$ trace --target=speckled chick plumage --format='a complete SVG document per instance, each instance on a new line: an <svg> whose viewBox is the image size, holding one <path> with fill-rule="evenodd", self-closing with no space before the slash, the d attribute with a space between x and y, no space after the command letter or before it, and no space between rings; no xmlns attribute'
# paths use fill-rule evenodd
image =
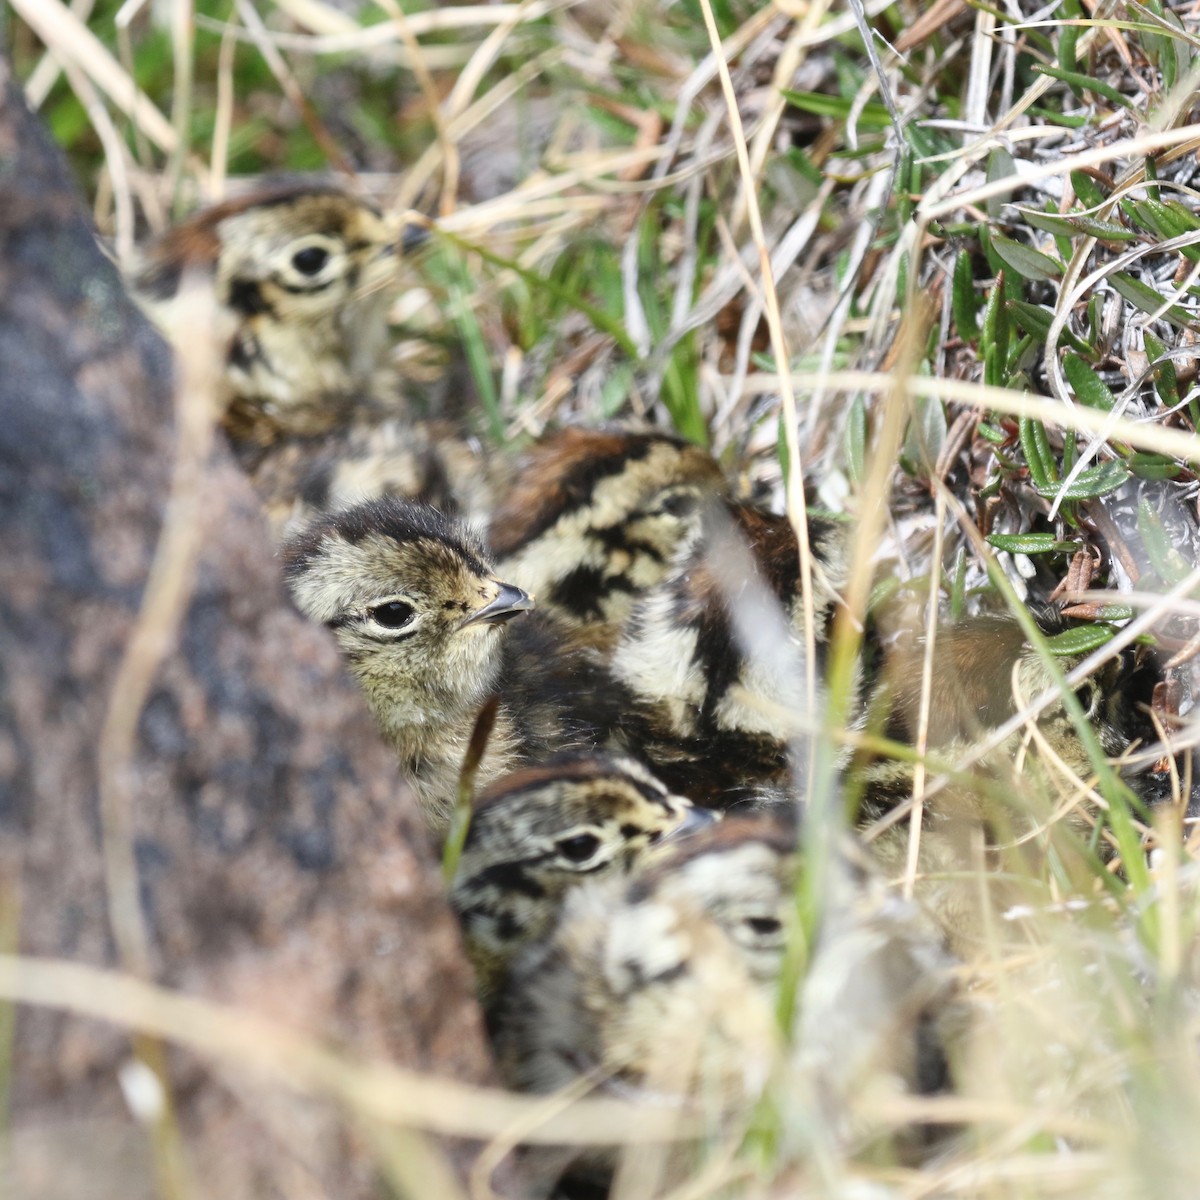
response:
<svg viewBox="0 0 1200 1200"><path fill-rule="evenodd" d="M196 345L196 332L186 321L184 282L208 290L227 341L221 372L221 420L238 458L256 486L277 534L294 534L312 515L385 495L424 502L482 525L493 501L493 487L505 472L484 459L479 446L446 423L414 419L392 362L386 314L402 283L400 268L405 230L399 219L381 214L370 203L336 188L303 184L260 191L207 209L174 227L148 249L130 278L131 291L181 353Z"/></svg>
<svg viewBox="0 0 1200 1200"><path fill-rule="evenodd" d="M670 792L639 762L608 754L574 754L522 769L495 782L477 801L451 892L451 903L459 917L475 968L481 997L489 1003L503 986L510 963L523 947L546 935L557 921L566 895L582 883L630 876L650 860L656 847L712 822L711 816Z"/></svg>
<svg viewBox="0 0 1200 1200"><path fill-rule="evenodd" d="M640 727L630 724L630 749L654 765L667 784L699 803L721 808L748 803L773 803L790 796L794 777L789 755L808 706L803 656L804 615L798 543L787 519L744 505L717 502L704 509L701 535L681 550L665 579L641 598L626 623L613 659L613 675L637 698ZM816 569L813 582L813 620L820 677L830 622L845 575L845 530L831 521L812 519L808 530Z"/></svg>
<svg viewBox="0 0 1200 1200"><path fill-rule="evenodd" d="M639 597L664 578L681 548L698 535L703 506L726 491L719 465L704 450L664 433L568 428L542 439L527 451L515 474L515 482L492 517L488 539L506 576L538 595L540 608L573 628L586 629L597 643L610 644Z"/></svg>
<svg viewBox="0 0 1200 1200"><path fill-rule="evenodd" d="M528 595L497 578L482 547L467 530L425 506L390 499L373 501L318 519L283 547L284 570L297 606L309 617L333 630L349 668L362 686L382 732L393 745L431 823L443 828L453 803L466 748L481 706L500 688L505 668L505 624L533 606ZM515 720L502 704L478 777L482 785L514 768L528 747L522 745Z"/></svg>
<svg viewBox="0 0 1200 1200"><path fill-rule="evenodd" d="M234 330L224 366L225 424L237 441L266 445L287 434L318 434L333 428L365 393L379 395L383 390L373 385L387 353L386 311L398 286L399 227L366 202L337 189L306 185L259 192L211 207L171 229L149 249L131 279L133 293L176 341L187 339L190 331L173 328L174 306L188 277L211 289L218 307L233 318Z"/></svg>

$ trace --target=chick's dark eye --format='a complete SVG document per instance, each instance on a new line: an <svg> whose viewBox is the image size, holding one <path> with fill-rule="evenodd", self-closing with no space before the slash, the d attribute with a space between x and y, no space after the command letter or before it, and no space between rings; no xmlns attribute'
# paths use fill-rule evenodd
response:
<svg viewBox="0 0 1200 1200"><path fill-rule="evenodd" d="M695 495L688 493L678 493L669 495L663 499L661 506L662 511L668 515L676 517L684 517L694 512L698 503L698 499Z"/></svg>
<svg viewBox="0 0 1200 1200"><path fill-rule="evenodd" d="M1102 692L1100 688L1094 681L1088 680L1074 692L1086 716L1091 717L1099 711Z"/></svg>
<svg viewBox="0 0 1200 1200"><path fill-rule="evenodd" d="M389 629L400 629L407 625L412 619L414 615L414 610L412 606L402 601L394 600L368 608L368 615L375 623Z"/></svg>
<svg viewBox="0 0 1200 1200"><path fill-rule="evenodd" d="M329 253L325 248L317 246L310 246L298 250L292 257L291 262L293 267L302 274L315 277L327 264L330 257Z"/></svg>
<svg viewBox="0 0 1200 1200"><path fill-rule="evenodd" d="M556 848L564 857L573 862L578 863L584 862L591 858L600 846L600 839L593 834L585 833L562 839L556 843Z"/></svg>
<svg viewBox="0 0 1200 1200"><path fill-rule="evenodd" d="M780 919L768 917L751 917L746 919L746 925L756 934L760 936L766 936L779 933L783 927Z"/></svg>

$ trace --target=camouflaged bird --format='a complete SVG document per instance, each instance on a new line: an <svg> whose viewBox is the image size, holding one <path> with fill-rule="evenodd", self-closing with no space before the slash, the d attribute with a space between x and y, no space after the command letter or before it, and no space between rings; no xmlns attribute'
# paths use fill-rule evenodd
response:
<svg viewBox="0 0 1200 1200"><path fill-rule="evenodd" d="M312 436L329 432L367 397L390 395L392 382L379 383L387 362L387 310L398 289L401 229L367 202L332 187L297 185L258 192L213 206L173 228L149 248L131 278L131 288L154 318L180 342L195 332L173 327L173 316L185 279L210 289L219 310L232 318L233 330L224 364L224 422L235 442L266 446L286 435Z"/></svg>
<svg viewBox="0 0 1200 1200"><path fill-rule="evenodd" d="M434 829L444 830L456 798L466 751L481 708L493 695L499 698L497 715L475 782L481 788L518 767L566 750L597 750L609 742L605 730L627 703L598 656L538 619L531 596L497 576L481 543L468 529L426 506L391 498L367 502L317 519L283 545L284 572L297 606L311 619L332 628L350 669L361 684L384 736L392 743Z"/></svg>
<svg viewBox="0 0 1200 1200"><path fill-rule="evenodd" d="M214 206L173 228L148 249L129 280L133 294L182 353L197 345L183 284L210 292L219 328L228 331L221 374L221 419L236 454L256 485L277 533L293 531L310 515L389 494L423 502L482 524L492 501L492 473L477 444L442 422L415 420L392 362L386 313L401 286L400 261L408 233L399 219L386 217L363 199L335 188L302 184L265 190Z"/></svg>
<svg viewBox="0 0 1200 1200"><path fill-rule="evenodd" d="M825 909L796 998L795 1051L787 1052L778 1031L778 993L789 937L796 935L798 873L803 869L794 831L769 820L732 819L667 851L628 884L575 888L553 934L518 958L495 1018L498 1059L504 1078L517 1089L549 1093L583 1081L621 1098L703 1121L708 1136L736 1136L772 1076L812 1107L812 1119L845 1145L865 1127L856 1114L864 1092L877 1085L924 1093L947 1085L945 1039L958 1031L950 958L920 912L885 890L853 844L839 844L821 878ZM615 1165L612 1153L589 1152L568 1156L532 1156L535 1177L568 1171L600 1184ZM667 1168L675 1185L688 1168L686 1155ZM820 1037L820 1026L838 1030L835 1038Z"/></svg>
<svg viewBox="0 0 1200 1200"><path fill-rule="evenodd" d="M433 826L444 827L452 808L465 752L480 709L501 684L505 666L505 625L533 607L529 595L497 578L482 549L469 533L429 507L393 500L376 500L316 520L283 546L284 572L298 607L311 619L332 629L350 669L362 686L381 730L399 754L403 768ZM480 771L483 784L513 768L526 747L510 714L502 707Z"/></svg>
<svg viewBox="0 0 1200 1200"><path fill-rule="evenodd" d="M567 893L582 883L631 875L651 858L654 849L709 825L714 818L682 797L673 795L638 762L609 754L564 755L517 771L493 783L476 802L449 899L463 927L467 948L475 967L481 999L489 1006L504 985L510 963L523 947L548 934L558 918Z"/></svg>
<svg viewBox="0 0 1200 1200"><path fill-rule="evenodd" d="M540 609L574 628L586 629L598 644L610 645L638 598L665 577L679 551L698 535L703 507L727 491L719 465L704 450L664 433L568 428L545 437L529 449L514 472L515 482L492 516L488 539L504 574L538 596Z"/></svg>
<svg viewBox="0 0 1200 1200"><path fill-rule="evenodd" d="M1091 877L1083 859L1097 819L1085 782L1095 774L1089 750L1061 699L1055 699L1025 726L1005 738L972 767L973 775L940 782L922 803L916 879L917 892L961 952L970 950L989 928L1006 937L1016 932L997 917L1012 906L1049 901L1046 856L1053 852L1061 873L1079 870L1082 883ZM926 717L927 747L937 762L953 765L972 754L973 747L1029 703L1057 687L1052 674L1016 619L1007 613L972 616L936 630ZM1083 717L1103 754L1116 761L1135 745L1157 741L1149 707L1160 674L1152 658L1137 649L1122 652L1074 689ZM885 733L893 739L916 744L921 723L924 638L917 637L893 646L871 706L886 713ZM917 782L913 763L881 761L857 770L862 789L862 823L869 827L912 800ZM909 860L910 824L906 819L872 835L873 854L895 878L903 876ZM1031 613L1043 635L1053 637L1074 625L1050 605L1031 605ZM1125 777L1136 794L1153 803L1160 783L1155 774L1137 773ZM1065 674L1082 661L1082 656L1056 657L1057 667ZM1113 852L1103 837L1095 843L1103 856ZM927 784L940 774L933 765L925 771ZM980 877L979 867L993 868Z"/></svg>
<svg viewBox="0 0 1200 1200"><path fill-rule="evenodd" d="M808 702L803 656L804 614L798 545L788 519L745 505L719 501L704 508L700 535L681 549L666 577L640 599L625 625L612 662L613 675L637 701L625 728L628 750L652 764L667 784L701 804L721 808L744 804L781 803L794 795L795 772L791 754ZM807 530L814 563L812 620L815 628L818 680L823 666L829 627L845 580L847 534L839 522L813 517Z"/></svg>

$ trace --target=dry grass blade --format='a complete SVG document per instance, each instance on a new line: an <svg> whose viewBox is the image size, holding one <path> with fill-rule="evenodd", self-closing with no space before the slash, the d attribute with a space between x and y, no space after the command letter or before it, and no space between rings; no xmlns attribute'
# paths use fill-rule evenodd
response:
<svg viewBox="0 0 1200 1200"><path fill-rule="evenodd" d="M129 75L75 13L63 6L59 0L12 0L12 7L61 60L74 62L136 125L159 149L168 155L177 152L178 142L175 130L163 115L137 87Z"/></svg>
<svg viewBox="0 0 1200 1200"><path fill-rule="evenodd" d="M747 211L752 239L758 251L761 283L773 353L777 364L787 458L786 495L788 516L796 535L800 552L800 587L804 610L805 680L808 710L815 711L817 699L816 672L816 633L813 618L812 554L809 544L803 470L800 457L798 414L788 366L790 360L769 249L755 192L755 182L736 96L710 2L701 0L701 6L725 100L740 173L747 196ZM809 761L818 761L814 746L810 746ZM815 776L809 775L809 786L817 786Z"/></svg>
<svg viewBox="0 0 1200 1200"><path fill-rule="evenodd" d="M52 50L48 49L26 82L25 91L31 108L35 111L40 108L56 82L62 66ZM86 23L94 7L94 0L72 0L70 10L81 23Z"/></svg>
<svg viewBox="0 0 1200 1200"><path fill-rule="evenodd" d="M927 396L1015 416L1027 416L1055 427L1085 433L1107 431L1110 437L1140 448L1200 465L1200 436L1123 418L1111 423L1108 413L1076 406L1066 408L1057 402L1028 394L966 381L912 375L901 383L908 396ZM888 392L896 383L896 376L866 371L834 371L827 373L794 372L791 377L792 386L801 390L825 389L829 391L879 393ZM775 377L758 375L747 381L747 390L757 393L772 392Z"/></svg>
<svg viewBox="0 0 1200 1200"><path fill-rule="evenodd" d="M522 1141L532 1144L597 1145L662 1141L693 1134L679 1128L679 1117L610 1100L586 1099L561 1112L548 1112L545 1097L530 1098L407 1071L382 1063L358 1064L325 1048L319 1041L244 1012L156 987L128 976L70 962L0 955L0 997L9 1001L77 1014L148 1034L214 1059L225 1069L256 1072L307 1094L330 1096L355 1115L390 1125L467 1138L507 1137L513 1125L523 1125Z"/></svg>

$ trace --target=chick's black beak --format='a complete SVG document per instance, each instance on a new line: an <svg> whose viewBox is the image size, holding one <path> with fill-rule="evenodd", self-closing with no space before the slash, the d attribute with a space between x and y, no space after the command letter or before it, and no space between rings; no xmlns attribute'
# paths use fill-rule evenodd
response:
<svg viewBox="0 0 1200 1200"><path fill-rule="evenodd" d="M402 254L407 255L425 245L430 240L430 232L428 228L413 222L406 222L401 231L399 242L399 248Z"/></svg>
<svg viewBox="0 0 1200 1200"><path fill-rule="evenodd" d="M483 607L463 620L460 627L476 624L501 624L534 607L534 599L520 588L504 583L500 583L495 597Z"/></svg>
<svg viewBox="0 0 1200 1200"><path fill-rule="evenodd" d="M668 834L664 840L674 840L690 836L709 828L720 820L720 813L712 810L694 806L690 806L685 809L681 822Z"/></svg>

